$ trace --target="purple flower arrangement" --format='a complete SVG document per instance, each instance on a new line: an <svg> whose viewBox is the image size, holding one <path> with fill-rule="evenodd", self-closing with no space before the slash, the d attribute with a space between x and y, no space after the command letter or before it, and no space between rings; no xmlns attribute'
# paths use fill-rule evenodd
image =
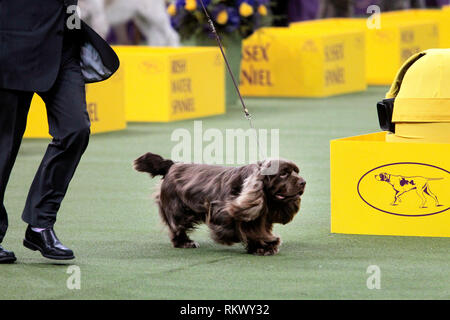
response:
<svg viewBox="0 0 450 320"><path fill-rule="evenodd" d="M171 18L171 22L174 29L178 31L183 40L199 37L212 37L208 22L203 10L201 1L207 9L211 17L218 32L222 36L238 36L242 38L247 37L260 27L270 25L272 18L270 8L270 0L169 0L167 10Z"/></svg>

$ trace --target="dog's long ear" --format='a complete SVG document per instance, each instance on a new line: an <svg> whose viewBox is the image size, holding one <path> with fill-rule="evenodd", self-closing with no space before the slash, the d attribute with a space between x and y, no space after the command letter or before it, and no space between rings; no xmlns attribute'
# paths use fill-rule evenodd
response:
<svg viewBox="0 0 450 320"><path fill-rule="evenodd" d="M270 173L271 161L266 159L266 160L261 161L257 162L258 168L259 173L261 180L265 186L269 185L270 182L273 175L266 173Z"/></svg>
<svg viewBox="0 0 450 320"><path fill-rule="evenodd" d="M260 172L260 174L264 176L269 176L274 175L278 173L279 165L280 160L269 159L265 159L267 160L260 161L259 160L258 165Z"/></svg>
<svg viewBox="0 0 450 320"><path fill-rule="evenodd" d="M239 196L225 205L225 210L235 219L241 221L252 221L259 217L262 213L265 207L265 202L263 177L260 173L259 168L255 168L251 174L245 179Z"/></svg>

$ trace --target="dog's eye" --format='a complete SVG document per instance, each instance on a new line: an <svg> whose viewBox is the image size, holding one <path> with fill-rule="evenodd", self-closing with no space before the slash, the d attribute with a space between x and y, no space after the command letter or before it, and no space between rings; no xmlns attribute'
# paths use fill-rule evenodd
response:
<svg viewBox="0 0 450 320"><path fill-rule="evenodd" d="M279 177L284 179L288 177L289 173L288 172L284 172L280 175L281 176Z"/></svg>

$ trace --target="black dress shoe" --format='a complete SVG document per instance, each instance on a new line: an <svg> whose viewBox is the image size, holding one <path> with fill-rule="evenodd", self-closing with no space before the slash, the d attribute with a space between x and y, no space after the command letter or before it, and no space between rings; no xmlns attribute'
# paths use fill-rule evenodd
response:
<svg viewBox="0 0 450 320"><path fill-rule="evenodd" d="M75 259L73 251L63 246L56 236L56 235L52 227L44 230L40 232L36 232L32 230L30 226L28 226L23 243L24 246L34 251L38 250L42 255L47 258L57 260L66 260Z"/></svg>
<svg viewBox="0 0 450 320"><path fill-rule="evenodd" d="M13 252L5 250L0 244L0 264L13 263L16 261L16 258Z"/></svg>

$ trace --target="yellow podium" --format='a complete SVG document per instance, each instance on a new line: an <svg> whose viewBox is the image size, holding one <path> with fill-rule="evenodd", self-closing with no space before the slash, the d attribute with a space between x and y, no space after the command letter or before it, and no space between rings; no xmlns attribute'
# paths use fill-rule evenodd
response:
<svg viewBox="0 0 450 320"><path fill-rule="evenodd" d="M365 71L365 47L364 32L356 30L336 31L323 28L262 28L243 42L243 56L241 64L241 78L240 89L245 96L278 97L323 97L366 90Z"/></svg>
<svg viewBox="0 0 450 320"><path fill-rule="evenodd" d="M225 113L225 74L224 63L219 49L212 47L197 47L167 48L118 46L114 48L120 59L124 74L125 106L127 121L140 122L166 122L221 114Z"/></svg>
<svg viewBox="0 0 450 320"><path fill-rule="evenodd" d="M450 5L446 5L448 6L444 6L441 10L443 11L443 17L441 20L441 24L443 31L440 36L441 38L441 47L444 48L450 48Z"/></svg>
<svg viewBox="0 0 450 320"><path fill-rule="evenodd" d="M450 237L450 144L438 143L394 143L386 142L386 132L365 135L335 140L331 141L331 233L413 236Z"/></svg>
<svg viewBox="0 0 450 320"><path fill-rule="evenodd" d="M365 31L366 37L366 67L367 83L371 85L388 85L392 83L397 71L403 63L407 59L414 54L430 48L437 48L440 46L439 27L439 23L424 14L416 17L412 16L412 13L402 16L395 13L383 13L380 17L380 28L378 29L373 26L369 28L367 19L327 19L296 23L291 24L291 28L311 28L335 30L358 30Z"/></svg>
<svg viewBox="0 0 450 320"><path fill-rule="evenodd" d="M387 142L427 142L450 143L450 85L448 81L450 74L450 49L430 49L412 56L404 63L385 98L395 98L392 116L392 121L395 125L395 133L387 134Z"/></svg>
<svg viewBox="0 0 450 320"><path fill-rule="evenodd" d="M126 129L123 86L123 73L121 67L119 70L109 79L103 82L95 83L86 85L86 95L87 109L91 123L91 134L121 130ZM24 137L27 138L50 138L45 105L39 96L34 95L28 116L27 128Z"/></svg>

